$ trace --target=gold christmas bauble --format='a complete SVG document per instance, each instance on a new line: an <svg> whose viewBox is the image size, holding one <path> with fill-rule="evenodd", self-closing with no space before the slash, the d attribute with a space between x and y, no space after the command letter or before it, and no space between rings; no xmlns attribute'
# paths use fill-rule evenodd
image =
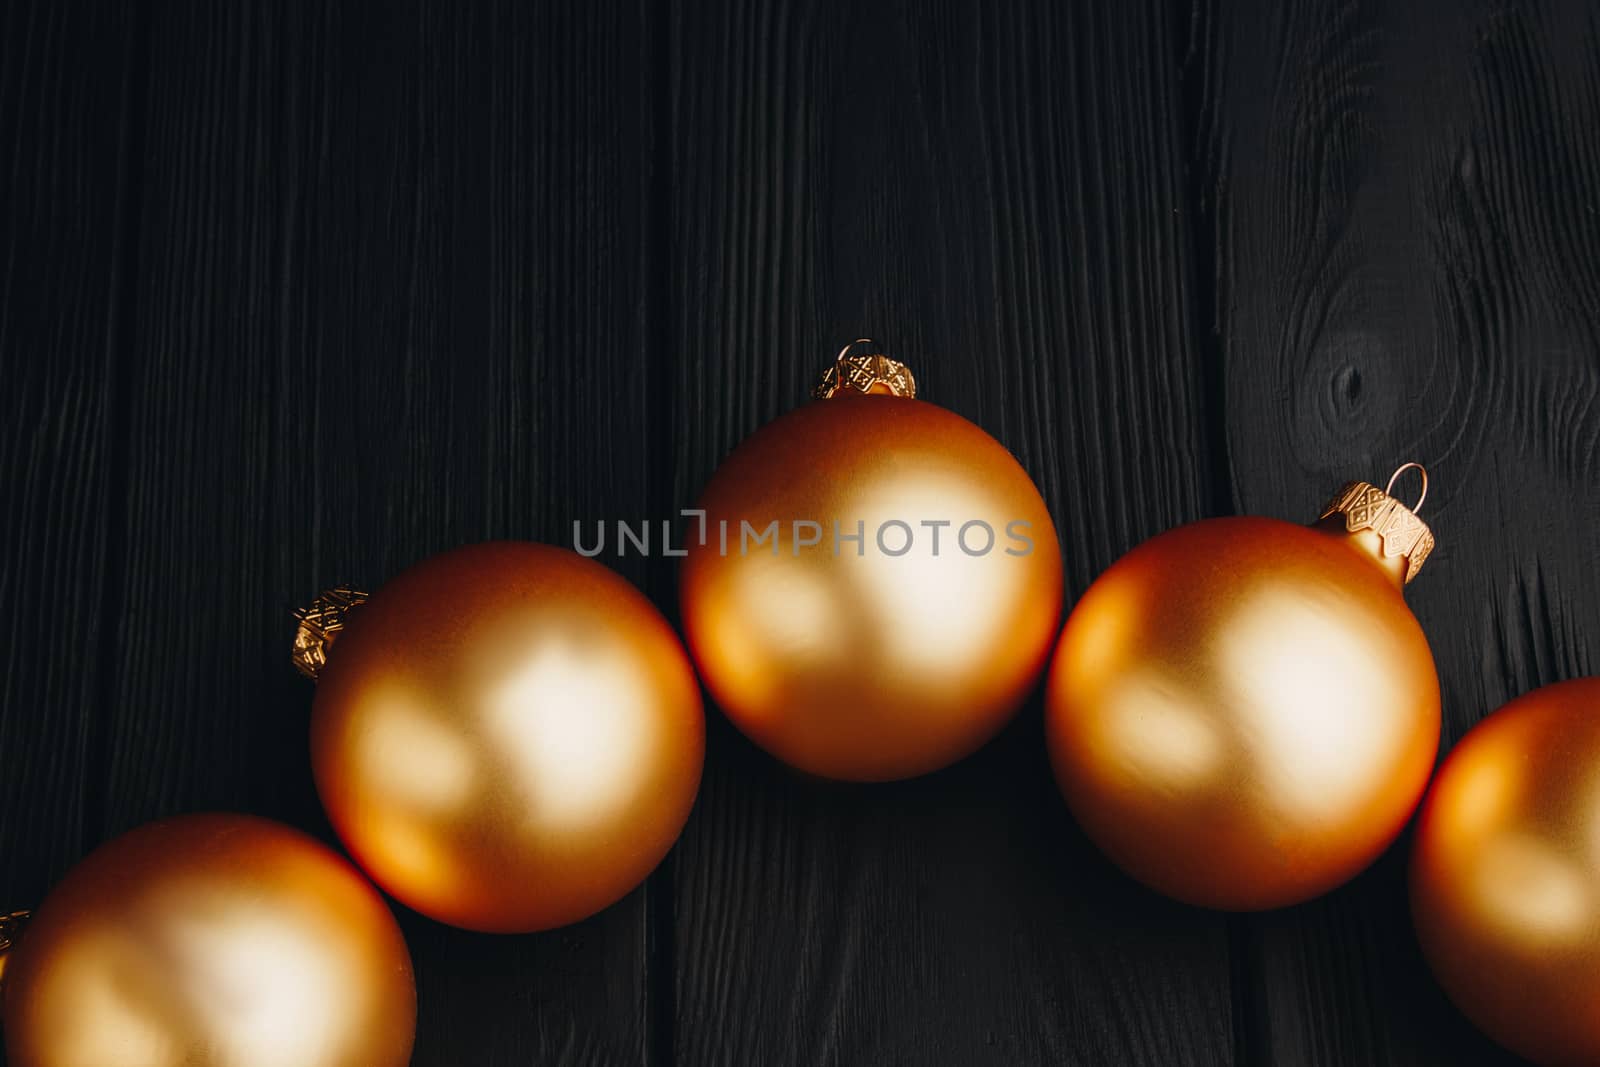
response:
<svg viewBox="0 0 1600 1067"><path fill-rule="evenodd" d="M411 964L402 935L379 894L344 860L315 840L279 824L243 815L202 815L161 820L122 836L92 853L52 891L22 933L4 974L4 1034L10 1067L405 1067L412 1051L416 1006Z"/></svg>
<svg viewBox="0 0 1600 1067"><path fill-rule="evenodd" d="M1411 887L1413 917L1424 953L1443 987L1460 1009L1497 1042L1546 1067L1600 1064L1600 677L1543 686L1509 703L1470 730L1444 761L1419 817L1412 850Z"/></svg>
<svg viewBox="0 0 1600 1067"><path fill-rule="evenodd" d="M964 417L912 397L909 372L877 354L839 362L821 388L825 396L765 426L742 443L717 470L701 497L703 539L692 530L681 576L681 615L690 648L712 697L746 735L782 761L819 777L860 781L901 779L939 769L974 751L1001 728L1030 690L1043 664L1060 617L1062 570L1054 526L1036 487L1004 447Z"/></svg>
<svg viewBox="0 0 1600 1067"><path fill-rule="evenodd" d="M469 546L432 557L401 574L346 614L319 675L311 727L315 780L332 824L358 863L388 892L415 910L452 925L489 932L527 932L569 924L607 907L640 884L674 844L695 800L703 764L704 722L698 686L679 639L651 603L619 575L568 550L539 544L504 542Z"/></svg>
<svg viewBox="0 0 1600 1067"><path fill-rule="evenodd" d="M1266 909L1303 901L1336 887L1366 867L1399 834L1423 792L1435 755L1440 726L1440 692L1428 643L1400 591L1433 544L1425 526L1387 493L1363 482L1343 489L1321 522L1309 528L1266 518L1238 517L1200 521L1154 537L1123 557L1090 587L1067 620L1046 690L1048 746L1058 781L1082 829L1126 872L1161 892L1188 903L1228 910Z"/></svg>

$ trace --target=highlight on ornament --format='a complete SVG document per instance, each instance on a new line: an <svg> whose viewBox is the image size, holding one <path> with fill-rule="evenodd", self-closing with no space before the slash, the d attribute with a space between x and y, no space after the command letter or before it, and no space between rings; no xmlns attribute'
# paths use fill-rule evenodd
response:
<svg viewBox="0 0 1600 1067"><path fill-rule="evenodd" d="M804 772L831 779L881 782L940 770L976 750L1004 726L1037 681L1060 619L1063 574L1056 530L1041 495L1020 463L991 435L955 413L919 398L912 371L864 338L839 352L806 404L755 431L723 461L688 514L699 522L699 536L686 536L680 578L680 611L690 652L713 699L744 734L778 759Z"/></svg>
<svg viewBox="0 0 1600 1067"><path fill-rule="evenodd" d="M388 582L370 597L351 588L334 589L302 613L293 651L296 665L317 682L310 729L316 786L336 832L357 862L380 886L407 906L450 925L487 932L529 932L574 923L619 900L643 881L670 849L688 819L701 779L705 737L699 687L681 642L654 605L619 575L566 549L534 543L494 541L433 555Z"/></svg>
<svg viewBox="0 0 1600 1067"><path fill-rule="evenodd" d="M1432 768L1440 734L1440 689L1428 641L1401 593L1434 548L1433 534L1415 514L1426 494L1426 471L1406 463L1383 489L1361 481L1347 483L1308 527L1259 516L1208 519L1172 529L1131 550L1092 584L1069 615L1055 654L1046 693L1047 740L1055 775L1073 814L1091 839L1132 877L1169 896L1196 905L1229 910L1260 910L1298 903L1334 889L1369 865L1400 833L1420 799ZM1414 468L1423 483L1415 508L1392 495L1397 479Z"/></svg>
<svg viewBox="0 0 1600 1067"><path fill-rule="evenodd" d="M1472 728L1443 762L1420 813L1412 846L1410 884L1413 918L1423 952L1443 988L1461 1011L1500 1044L1544 1067L1600 1063L1600 860L1600 678L1587 677L1541 687L1507 703Z"/></svg>
<svg viewBox="0 0 1600 1067"><path fill-rule="evenodd" d="M402 1067L410 1061L417 1003L410 961L401 932L380 895L342 857L304 834L265 819L239 815L192 815L151 822L100 847L69 872L33 915L17 912L0 920L0 1019L9 1067L138 1067L180 1063L190 1067Z"/></svg>

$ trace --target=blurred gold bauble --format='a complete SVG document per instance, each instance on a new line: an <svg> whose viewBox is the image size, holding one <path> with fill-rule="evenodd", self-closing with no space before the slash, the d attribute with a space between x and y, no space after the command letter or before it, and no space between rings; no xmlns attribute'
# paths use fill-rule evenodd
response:
<svg viewBox="0 0 1600 1067"><path fill-rule="evenodd" d="M667 852L685 824L698 789L704 755L704 722L698 686L678 637L648 600L617 574L570 551L540 544L503 542L470 546L432 557L398 576L347 615L319 676L312 723L313 766L318 789L335 828L358 863L389 893L421 913L458 927L491 932L527 932L571 924L615 902L642 882Z"/></svg>
<svg viewBox="0 0 1600 1067"><path fill-rule="evenodd" d="M1440 700L1432 653L1400 590L1433 545L1425 526L1388 494L1366 483L1351 483L1314 527L1249 516L1200 521L1154 537L1122 558L1091 586L1067 619L1046 692L1048 743L1056 775L1073 812L1090 838L1130 875L1184 902L1228 910L1266 909L1303 901L1340 885L1374 860L1403 828L1425 788L1439 741Z"/></svg>
<svg viewBox="0 0 1600 1067"><path fill-rule="evenodd" d="M158 821L122 836L92 853L55 888L21 934L4 978L4 1031L10 1067L402 1067L411 1059L416 1005L411 963L400 931L379 894L336 853L297 831L259 818L205 814Z"/></svg>
<svg viewBox="0 0 1600 1067"><path fill-rule="evenodd" d="M705 543L692 530L681 579L681 615L691 650L713 698L748 737L781 760L808 773L835 779L877 781L911 777L947 766L975 750L1000 729L1027 694L1043 665L1060 618L1062 571L1054 526L1036 487L1007 450L977 426L948 410L913 398L909 372L881 355L840 361L820 388L825 397L776 420L745 440L716 471L697 506L705 510ZM775 522L772 538L754 542Z"/></svg>
<svg viewBox="0 0 1600 1067"><path fill-rule="evenodd" d="M1446 758L1420 814L1412 852L1411 881L1412 910L1421 945L1440 983L1463 1012L1499 1043L1546 1067L1600 1064L1600 678L1586 678L1539 688L1511 702L1472 729Z"/></svg>

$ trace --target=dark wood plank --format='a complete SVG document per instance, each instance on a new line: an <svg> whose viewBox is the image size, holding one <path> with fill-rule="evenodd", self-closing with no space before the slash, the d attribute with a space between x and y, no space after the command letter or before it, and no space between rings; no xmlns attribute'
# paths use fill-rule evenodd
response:
<svg viewBox="0 0 1600 1067"><path fill-rule="evenodd" d="M1434 482L1424 510L1441 545L1408 596L1432 642L1443 686L1446 748L1489 710L1530 687L1600 668L1600 334L1600 15L1584 0L1535 5L1264 2L1194 5L1190 57L1197 191L1206 206L1217 264L1216 331L1225 378L1229 455L1238 510L1306 519L1345 477L1379 477L1407 458L1428 463ZM1260 1062L1312 1065L1509 1063L1454 1013L1425 972L1407 918L1402 845L1352 885L1313 905L1260 919L1253 926L1256 1041Z"/></svg>
<svg viewBox="0 0 1600 1067"><path fill-rule="evenodd" d="M286 664L291 609L336 580L375 586L414 560L465 542L500 536L570 541L572 518L646 512L655 483L644 321L653 47L638 6L575 0L539 4L351 3L181 3L154 5L136 329L132 341L128 521L114 534L123 573L107 827L114 830L181 808L245 808L326 832L309 776L306 721L311 694ZM647 1044L648 906L642 891L594 920L548 936L494 938L468 935L404 915L421 987L417 1065L640 1062Z"/></svg>
<svg viewBox="0 0 1600 1067"><path fill-rule="evenodd" d="M138 27L125 9L69 0L19 0L0 11L0 545L0 822L0 910L36 906L48 888L81 853L93 827L103 705L100 686L111 627L106 611L108 531L120 509L117 343L124 315L127 164L137 86Z"/></svg>
<svg viewBox="0 0 1600 1067"><path fill-rule="evenodd" d="M731 3L680 4L671 29L670 350L679 361L674 402L678 499L688 502L736 441L795 404L843 340L874 335L915 368L923 396L970 416L1012 448L1039 482L1060 523L1071 596L1138 540L1209 511L1211 487L1199 355L1193 344L1175 28L1166 5ZM1111 871L1074 828L1048 774L1037 701L999 741L955 769L913 783L847 789L797 780L714 716L706 788L676 861L676 1061L687 1064L1035 1063L1222 1064L1232 1057L1229 953L1223 919L1160 901Z"/></svg>

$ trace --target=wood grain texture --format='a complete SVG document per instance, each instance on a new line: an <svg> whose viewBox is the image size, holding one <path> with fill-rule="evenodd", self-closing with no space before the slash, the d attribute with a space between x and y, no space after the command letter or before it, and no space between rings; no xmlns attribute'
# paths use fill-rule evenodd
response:
<svg viewBox="0 0 1600 1067"><path fill-rule="evenodd" d="M127 527L114 533L124 577L106 798L109 831L176 810L243 807L326 832L306 758L309 688L287 666L292 608L336 580L374 587L414 560L464 542L506 536L569 542L573 517L643 511L649 504L655 433L642 333L652 51L635 6L558 4L168 4L153 11L136 328L130 341ZM640 1062L649 1040L647 902L642 891L593 920L547 936L489 939L403 915L419 978L418 1065Z"/></svg>
<svg viewBox="0 0 1600 1067"><path fill-rule="evenodd" d="M742 437L797 403L839 343L868 333L913 365L926 397L969 416L1013 449L1043 489L1065 545L1069 599L1139 540L1188 519L1235 510L1304 520L1342 480L1425 461L1439 550L1409 594L1441 669L1448 747L1486 712L1532 686L1600 670L1600 17L1588 0L1127 2L841 0L168 2L14 1L0 10L0 435L0 906L32 903L91 844L152 817L197 807L254 810L327 835L306 760L310 692L286 665L291 609L335 580L374 586L424 555L490 536L570 542L572 522L670 516ZM795 778L742 739L713 708L707 782L682 844L646 887L598 918L552 935L493 939L404 915L423 997L416 1064L1218 1064L1316 1066L1510 1064L1452 1010L1424 970L1405 909L1402 848L1327 900L1269 916L1230 920L1164 902L1115 873L1073 826L1048 774L1036 699L994 744L948 772L891 787L834 787ZM605 556L670 610L672 559Z"/></svg>
<svg viewBox="0 0 1600 1067"><path fill-rule="evenodd" d="M118 463L117 348L125 310L124 192L136 85L136 21L88 3L26 0L6 5L0 16L0 415L0 655L0 910L31 907L78 856L96 820L95 779L100 776L101 670L107 648L108 522L117 514L123 489Z"/></svg>
<svg viewBox="0 0 1600 1067"><path fill-rule="evenodd" d="M1198 198L1209 220L1216 268L1215 332L1226 381L1228 456L1238 510L1305 518L1347 477L1379 478L1408 458L1426 462L1434 479L1425 509L1440 549L1407 594L1433 645L1443 687L1446 749L1487 712L1530 687L1596 670L1600 657L1600 266L1600 22L1592 3L1386 5L1305 0L1296 3L1196 4L1188 59ZM1358 881L1321 902L1253 922L1254 1045L1262 1062L1307 1065L1509 1063L1452 1011L1425 971L1406 914L1402 844Z"/></svg>
<svg viewBox="0 0 1600 1067"><path fill-rule="evenodd" d="M1059 518L1073 596L1120 553L1158 530L1207 511L1210 475L1182 199L1176 38L1157 5L707 3L680 6L671 23L670 349L675 361L676 491L687 502L734 443L796 403L843 340L874 335L914 368L922 395L971 417L1019 454ZM676 1061L685 1064L1220 1064L1232 1057L1229 956L1223 920L1156 900L1110 870L1073 827L1048 774L1036 701L999 740L958 767L916 782L857 788L799 781L714 716L707 783L676 860Z"/></svg>

